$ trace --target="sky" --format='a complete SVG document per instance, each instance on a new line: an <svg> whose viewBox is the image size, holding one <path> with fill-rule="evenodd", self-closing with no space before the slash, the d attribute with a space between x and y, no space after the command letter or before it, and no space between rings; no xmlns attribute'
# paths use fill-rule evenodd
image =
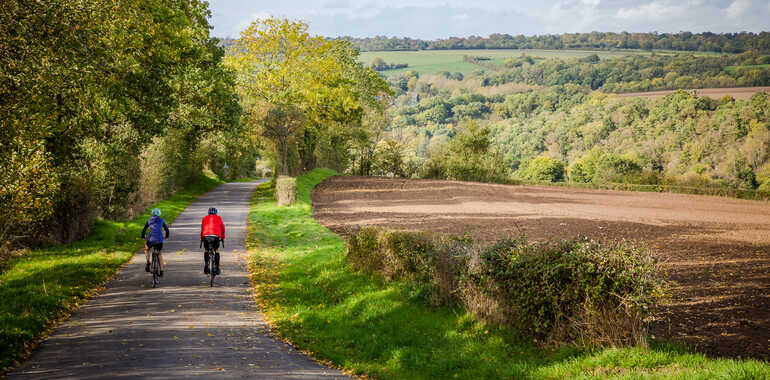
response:
<svg viewBox="0 0 770 380"><path fill-rule="evenodd" d="M238 37L240 32L256 19L271 16L302 20L308 23L313 34L329 37L346 36L363 37L379 35L431 39L473 35L486 36L493 33L536 35L599 31L606 32L672 32L687 31L698 33L707 31L718 33L747 31L751 32L770 31L770 0L526 0L386 0L209 0L212 14L213 37Z"/></svg>

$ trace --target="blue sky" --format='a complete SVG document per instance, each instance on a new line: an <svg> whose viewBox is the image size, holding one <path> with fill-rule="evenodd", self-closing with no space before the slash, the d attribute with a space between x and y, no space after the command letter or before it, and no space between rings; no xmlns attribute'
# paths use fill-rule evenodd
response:
<svg viewBox="0 0 770 380"><path fill-rule="evenodd" d="M212 13L213 35L219 37L236 37L253 20L271 15L307 21L313 34L332 37L346 35L360 37L381 35L430 39L474 35L486 36L492 33L522 34L526 35L573 32L608 31L650 32L709 31L717 33L748 31L755 32L770 31L770 0L532 0L526 1L484 0L316 0L209 0Z"/></svg>

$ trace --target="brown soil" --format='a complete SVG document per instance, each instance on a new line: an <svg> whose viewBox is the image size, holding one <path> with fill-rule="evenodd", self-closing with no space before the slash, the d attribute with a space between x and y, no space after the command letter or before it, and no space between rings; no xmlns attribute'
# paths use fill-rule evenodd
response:
<svg viewBox="0 0 770 380"><path fill-rule="evenodd" d="M719 99L726 95L731 96L736 99L747 100L756 92L765 92L770 94L770 87L744 87L740 88L718 88L694 89L684 90L692 94L694 90L698 96L706 96L713 99ZM666 90L664 91L656 91L619 94L620 97L644 97L655 98L662 97L676 91L672 90Z"/></svg>
<svg viewBox="0 0 770 380"><path fill-rule="evenodd" d="M409 230L422 230L456 234L470 233L474 238L487 242L523 232L532 239L567 238L580 234L596 239L624 239L644 243L661 258L673 283L674 301L665 307L666 322L658 324L652 332L656 337L683 342L712 356L770 358L770 203L727 198L661 193L626 192L549 187L515 186L432 180L412 180L364 177L332 177L319 185L312 194L315 218L334 232L342 234L351 226L374 225Z"/></svg>

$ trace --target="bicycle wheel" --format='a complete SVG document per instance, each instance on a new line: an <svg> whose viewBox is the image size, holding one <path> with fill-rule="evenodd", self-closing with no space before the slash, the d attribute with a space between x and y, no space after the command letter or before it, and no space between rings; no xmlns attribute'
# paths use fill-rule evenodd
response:
<svg viewBox="0 0 770 380"><path fill-rule="evenodd" d="M155 288L159 282L159 271L158 254L157 249L153 248L152 259L152 265L151 270L153 277L153 288Z"/></svg>
<svg viewBox="0 0 770 380"><path fill-rule="evenodd" d="M209 273L210 287L213 287L215 274L214 261L214 257L211 253L208 256L208 262L207 264L209 269Z"/></svg>

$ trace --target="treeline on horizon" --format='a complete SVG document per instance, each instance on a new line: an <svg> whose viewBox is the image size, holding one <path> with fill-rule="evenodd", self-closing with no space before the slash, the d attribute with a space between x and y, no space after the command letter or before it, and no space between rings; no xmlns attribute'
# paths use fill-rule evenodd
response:
<svg viewBox="0 0 770 380"><path fill-rule="evenodd" d="M762 53L770 53L770 32L713 33L709 32L699 33L684 32L674 33L636 33L593 32L589 33L574 33L538 35L529 36L495 33L486 37L476 36L460 37L432 40L415 39L406 37L392 37L382 36L359 38L346 36L341 38L349 40L362 51L440 50L462 49L624 49L693 51L725 53L740 53L751 51Z"/></svg>
<svg viewBox="0 0 770 380"><path fill-rule="evenodd" d="M514 83L544 86L562 85L572 83L587 87L593 90L616 93L679 89L741 87L770 85L770 55L760 55L753 52L732 55L700 56L689 54L663 55L637 55L601 60L595 53L583 58L535 60L527 55L509 58L500 69L481 75L481 85L486 87Z"/></svg>

